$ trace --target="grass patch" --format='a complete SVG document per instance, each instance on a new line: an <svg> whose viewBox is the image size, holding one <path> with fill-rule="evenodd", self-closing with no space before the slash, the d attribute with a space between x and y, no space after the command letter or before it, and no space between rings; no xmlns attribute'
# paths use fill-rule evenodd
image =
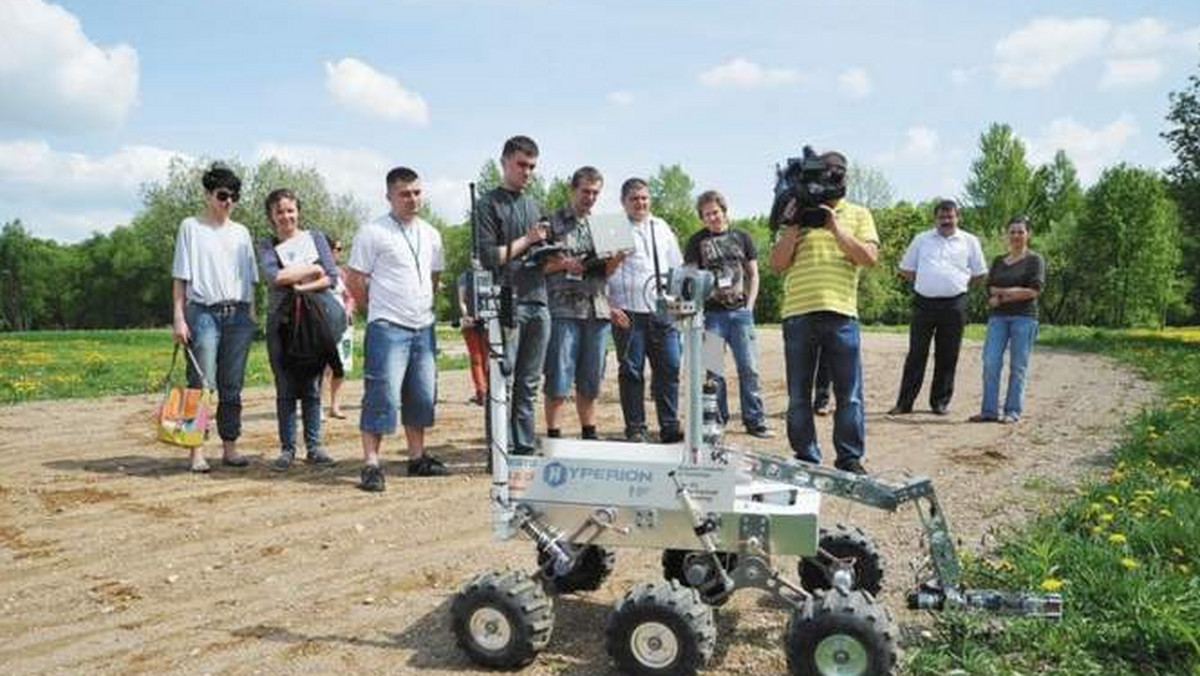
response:
<svg viewBox="0 0 1200 676"><path fill-rule="evenodd" d="M1200 435L1200 329L1182 329L1160 332L1047 327L1038 341L1050 346L1101 353L1131 365L1161 385L1161 400L1129 421L1124 440L1115 451L1115 465L1102 479L1077 489L1071 502L1011 535L987 558L965 562L968 586L1057 591L1065 596L1065 618L1059 623L1017 619L1000 624L981 616L948 613L938 617L933 637L909 651L908 673L926 675L954 673L972 674L1153 675L1200 675Z"/></svg>
<svg viewBox="0 0 1200 676"><path fill-rule="evenodd" d="M140 394L156 391L170 366L173 347L170 331L166 329L132 329L109 331L39 331L0 334L0 405L37 400L82 398L119 394ZM251 345L246 372L246 386L270 385L273 381L264 340L258 339ZM348 378L360 380L362 363L362 327L356 327L354 367ZM438 359L439 370L453 370L466 368L466 358L442 353ZM455 329L438 329L439 345L458 344L462 338Z"/></svg>

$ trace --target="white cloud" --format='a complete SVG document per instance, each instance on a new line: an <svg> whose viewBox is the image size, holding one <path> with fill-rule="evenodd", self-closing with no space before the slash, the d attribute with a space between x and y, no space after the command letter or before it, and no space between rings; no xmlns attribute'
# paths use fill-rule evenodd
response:
<svg viewBox="0 0 1200 676"><path fill-rule="evenodd" d="M1044 163L1050 161L1058 150L1064 150L1078 170L1080 180L1085 183L1095 180L1104 168L1113 164L1121 159L1129 142L1139 131L1132 116L1125 114L1108 124L1096 129L1090 128L1069 117L1055 119L1043 128L1039 136L1029 140L1030 158L1033 162Z"/></svg>
<svg viewBox="0 0 1200 676"><path fill-rule="evenodd" d="M430 115L428 105L420 94L406 90L396 78L376 70L362 61L347 57L335 63L326 62L326 88L338 103L355 112L378 118L403 121L422 126L428 124Z"/></svg>
<svg viewBox="0 0 1200 676"><path fill-rule="evenodd" d="M1144 54L1157 51L1168 45L1170 38L1170 32L1167 26L1162 21L1152 17L1145 17L1117 27L1114 31L1112 38L1112 46L1115 53L1122 55Z"/></svg>
<svg viewBox="0 0 1200 676"><path fill-rule="evenodd" d="M43 141L13 141L0 144L0 222L19 217L32 227L37 235L72 241L84 238L94 231L106 231L131 219L139 204L142 184L165 179L171 158L181 154L169 150L148 146L125 146L108 155L97 157L55 150Z"/></svg>
<svg viewBox="0 0 1200 676"><path fill-rule="evenodd" d="M767 68L738 56L725 63L701 72L698 76L699 81L706 86L715 87L734 87L751 88L792 84L800 81L800 73L794 69L776 68Z"/></svg>
<svg viewBox="0 0 1200 676"><path fill-rule="evenodd" d="M123 122L138 99L139 68L137 52L126 44L103 48L91 42L84 33L77 17L61 7L38 0L4 0L0 5L0 81L3 100L0 110L0 121L23 127L59 131L78 131L115 128Z"/></svg>
<svg viewBox="0 0 1200 676"><path fill-rule="evenodd" d="M256 147L255 156L258 160L274 157L288 164L315 168L325 180L327 189L336 194L350 194L371 214L383 213L387 210L385 179L387 171L396 165L394 161L374 150L340 148L316 145L263 142ZM422 181L425 200L435 211L452 222L460 221L468 209L467 181L437 177L423 177Z"/></svg>
<svg viewBox="0 0 1200 676"><path fill-rule="evenodd" d="M1134 86L1148 84L1157 80L1164 70L1161 62L1153 58L1139 58L1137 59L1111 59L1106 61L1106 68L1100 84L1102 89L1107 89Z"/></svg>
<svg viewBox="0 0 1200 676"><path fill-rule="evenodd" d="M627 91L614 91L606 94L606 100L613 105L622 106L629 106L634 102L635 98L631 92Z"/></svg>
<svg viewBox="0 0 1200 676"><path fill-rule="evenodd" d="M1072 65L1099 55L1112 28L1107 20L1094 18L1066 19L1051 17L1035 19L1024 27L1002 38L995 47L997 77L1002 84L1023 88L1035 88L1047 86L1064 70Z"/></svg>
<svg viewBox="0 0 1200 676"><path fill-rule="evenodd" d="M906 130L906 139L903 151L906 156L914 158L930 158L936 154L939 144L939 136L936 130L923 126L914 126Z"/></svg>
<svg viewBox="0 0 1200 676"><path fill-rule="evenodd" d="M855 99L865 98L871 94L873 87L871 79L865 69L857 67L845 69L838 77L838 86L843 95Z"/></svg>

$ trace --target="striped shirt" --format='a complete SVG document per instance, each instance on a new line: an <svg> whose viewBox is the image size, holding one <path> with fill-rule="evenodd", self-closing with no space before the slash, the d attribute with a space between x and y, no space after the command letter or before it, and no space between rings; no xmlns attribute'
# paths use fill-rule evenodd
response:
<svg viewBox="0 0 1200 676"><path fill-rule="evenodd" d="M817 311L829 311L857 318L857 292L860 267L852 262L838 247L835 237L824 227L801 230L792 261L784 274L781 319ZM878 244L879 239L871 212L867 208L842 200L834 209L839 225L861 242Z"/></svg>

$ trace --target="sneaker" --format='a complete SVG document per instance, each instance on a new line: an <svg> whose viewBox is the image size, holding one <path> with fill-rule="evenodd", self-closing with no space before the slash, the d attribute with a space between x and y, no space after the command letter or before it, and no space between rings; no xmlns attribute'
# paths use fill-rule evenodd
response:
<svg viewBox="0 0 1200 676"><path fill-rule="evenodd" d="M428 454L425 454L417 458L408 460L408 475L414 477L434 477L447 475L448 471L442 461Z"/></svg>
<svg viewBox="0 0 1200 676"><path fill-rule="evenodd" d="M944 416L949 415L949 408L945 405L934 405L931 409L933 414L940 416Z"/></svg>
<svg viewBox="0 0 1200 676"><path fill-rule="evenodd" d="M993 423L1000 422L999 418L982 414L976 414L968 417L968 422L975 423Z"/></svg>
<svg viewBox="0 0 1200 676"><path fill-rule="evenodd" d="M362 490L369 492L383 492L385 489L385 479L383 471L381 467L377 465L365 465L361 471L361 480L359 486Z"/></svg>
<svg viewBox="0 0 1200 676"><path fill-rule="evenodd" d="M286 471L294 464L294 452L290 451L281 451L279 455L271 464L271 469L275 471Z"/></svg>
<svg viewBox="0 0 1200 676"><path fill-rule="evenodd" d="M1019 416L1012 414L1006 414L998 421L1002 424L1010 425L1018 423L1020 419Z"/></svg>
<svg viewBox="0 0 1200 676"><path fill-rule="evenodd" d="M337 461L332 457L321 447L318 447L314 450L309 450L306 455L305 462L309 464L321 466L330 466L335 465Z"/></svg>
<svg viewBox="0 0 1200 676"><path fill-rule="evenodd" d="M673 444L684 440L684 434L679 430L665 430L660 432L659 438L661 443L666 444Z"/></svg>
<svg viewBox="0 0 1200 676"><path fill-rule="evenodd" d="M904 415L913 413L911 407L903 407L898 405L895 406L886 413L889 415Z"/></svg>
<svg viewBox="0 0 1200 676"><path fill-rule="evenodd" d="M835 462L835 468L845 472L861 475L866 475L867 471L858 459L850 458L842 461Z"/></svg>
<svg viewBox="0 0 1200 676"><path fill-rule="evenodd" d="M746 431L751 436L761 439L771 439L775 438L774 432L764 424L758 426L748 427Z"/></svg>

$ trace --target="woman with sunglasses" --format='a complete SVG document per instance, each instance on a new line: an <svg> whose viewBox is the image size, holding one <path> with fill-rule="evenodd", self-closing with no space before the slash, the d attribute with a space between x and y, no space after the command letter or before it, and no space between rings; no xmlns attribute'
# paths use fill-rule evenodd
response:
<svg viewBox="0 0 1200 676"><path fill-rule="evenodd" d="M201 177L205 195L205 211L201 216L184 218L177 233L172 271L173 335L176 342L187 345L196 361L188 360L189 387L216 387L218 395L217 426L223 448L222 463L232 467L245 467L250 461L236 450L241 430L241 395L248 352L255 329L253 285L257 282L257 270L251 237L246 227L229 218L240 195L241 181L235 173L226 167L214 163ZM190 469L194 472L209 472L202 446L191 450Z"/></svg>
<svg viewBox="0 0 1200 676"><path fill-rule="evenodd" d="M990 309L983 352L983 398L981 412L971 417L970 422L985 422L1016 423L1022 415L1024 391L1029 360L1038 332L1038 299L1045 280L1045 264L1042 257L1028 248L1031 229L1028 217L1018 216L1010 220L1007 231L1009 251L993 260L988 277L988 302ZM1000 379L1006 349L1009 353L1009 376L1006 396L1001 412L999 399Z"/></svg>
<svg viewBox="0 0 1200 676"><path fill-rule="evenodd" d="M285 188L271 191L265 202L266 213L276 235L260 240L259 253L264 277L267 281L269 310L266 335L269 358L275 381L280 454L272 464L273 470L286 471L294 463L296 451L296 401L300 401L307 463L319 465L330 465L336 463L322 447L320 386L325 364L320 364L316 369L288 362L280 330L295 294L318 292L330 288L339 276L327 237L317 231L300 229L301 205L293 191Z"/></svg>

